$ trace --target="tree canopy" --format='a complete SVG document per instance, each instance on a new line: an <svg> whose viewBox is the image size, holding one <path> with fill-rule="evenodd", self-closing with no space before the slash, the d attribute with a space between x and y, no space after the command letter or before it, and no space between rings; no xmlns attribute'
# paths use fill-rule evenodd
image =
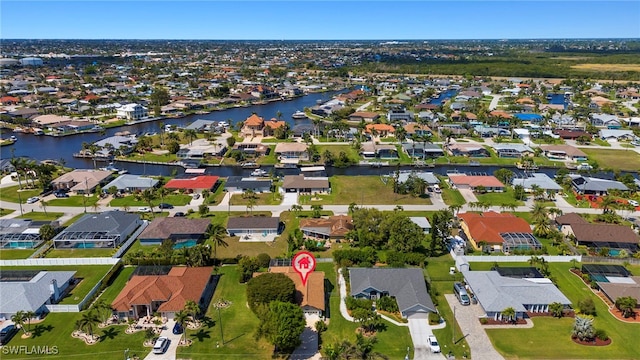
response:
<svg viewBox="0 0 640 360"><path fill-rule="evenodd" d="M257 307L261 304L268 304L273 301L293 303L295 302L295 286L292 280L282 273L267 273L257 276L248 281L247 286L247 300L250 308L255 312Z"/></svg>
<svg viewBox="0 0 640 360"><path fill-rule="evenodd" d="M268 311L263 313L258 330L258 337L265 337L269 342L275 346L276 352L289 353L295 349L300 343L300 337L306 325L302 309L298 305L287 302L273 301L269 305Z"/></svg>

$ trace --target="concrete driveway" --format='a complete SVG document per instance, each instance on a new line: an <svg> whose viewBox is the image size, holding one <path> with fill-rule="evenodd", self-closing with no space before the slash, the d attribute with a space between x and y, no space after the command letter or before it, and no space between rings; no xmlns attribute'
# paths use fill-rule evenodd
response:
<svg viewBox="0 0 640 360"><path fill-rule="evenodd" d="M408 316L408 324L414 348L414 360L441 359L445 357L440 353L431 353L428 344L427 339L429 335L433 335L433 332L429 323L427 314L413 314Z"/></svg>
<svg viewBox="0 0 640 360"><path fill-rule="evenodd" d="M282 206L290 206L298 203L298 194L296 193L289 193L285 192L284 194L283 192L283 199L281 203Z"/></svg>
<svg viewBox="0 0 640 360"><path fill-rule="evenodd" d="M320 359L321 357L318 351L318 334L315 329L315 324L320 318L316 316L310 316L306 318L306 326L300 338L301 340L301 345L296 348L289 359L294 360L299 360Z"/></svg>
<svg viewBox="0 0 640 360"><path fill-rule="evenodd" d="M145 360L175 360L177 356L177 352L178 344L182 335L182 334L175 335L171 332L175 324L175 323L172 319L166 323L164 328L160 336L163 336L169 338L170 344L167 350L164 354L154 354L151 348L149 355L145 356Z"/></svg>

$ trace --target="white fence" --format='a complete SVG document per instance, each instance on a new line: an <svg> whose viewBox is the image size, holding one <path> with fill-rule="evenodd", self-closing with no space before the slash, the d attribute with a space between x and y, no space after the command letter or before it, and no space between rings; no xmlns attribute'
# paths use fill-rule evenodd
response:
<svg viewBox="0 0 640 360"><path fill-rule="evenodd" d="M50 305L45 305L49 312L80 312L80 305L78 304L69 305L49 304Z"/></svg>
<svg viewBox="0 0 640 360"><path fill-rule="evenodd" d="M508 256L474 255L464 255L464 257L468 263L477 262L496 262L500 263L511 262L528 262L533 256L521 255ZM570 262L574 259L581 263L583 257L580 255L560 256L542 255L537 257L543 258L547 262L556 262L560 263L565 262Z"/></svg>
<svg viewBox="0 0 640 360"><path fill-rule="evenodd" d="M102 257L95 257L91 258L39 258L27 259L5 260L0 260L0 266L53 266L76 265L114 265L120 261L120 258Z"/></svg>
<svg viewBox="0 0 640 360"><path fill-rule="evenodd" d="M149 225L149 221L145 220L144 220L141 226L128 238L126 242L122 244L120 248L117 251L112 257L115 258L120 258L136 240L137 238L144 229Z"/></svg>

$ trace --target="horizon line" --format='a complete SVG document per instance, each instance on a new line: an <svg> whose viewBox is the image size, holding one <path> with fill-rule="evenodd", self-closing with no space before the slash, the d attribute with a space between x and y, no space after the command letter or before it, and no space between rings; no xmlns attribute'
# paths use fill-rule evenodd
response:
<svg viewBox="0 0 640 360"><path fill-rule="evenodd" d="M291 41L390 41L394 41L398 42L403 41L498 41L521 40L636 40L640 41L640 37L548 37L542 37L538 38L534 37L510 38L445 38L435 39L423 38L403 39L391 38L369 39L228 39L180 38L6 38L0 37L0 41L19 40L49 40L66 41L89 40L108 40L125 41L129 40L142 41L278 41L282 42Z"/></svg>

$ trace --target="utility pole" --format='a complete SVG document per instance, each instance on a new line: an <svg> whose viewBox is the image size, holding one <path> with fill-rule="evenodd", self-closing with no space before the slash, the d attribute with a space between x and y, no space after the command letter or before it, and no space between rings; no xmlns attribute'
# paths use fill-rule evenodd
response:
<svg viewBox="0 0 640 360"><path fill-rule="evenodd" d="M456 307L454 304L453 309L453 313L452 332L452 342L454 346L455 344L455 330L456 322L455 315L456 311Z"/></svg>

